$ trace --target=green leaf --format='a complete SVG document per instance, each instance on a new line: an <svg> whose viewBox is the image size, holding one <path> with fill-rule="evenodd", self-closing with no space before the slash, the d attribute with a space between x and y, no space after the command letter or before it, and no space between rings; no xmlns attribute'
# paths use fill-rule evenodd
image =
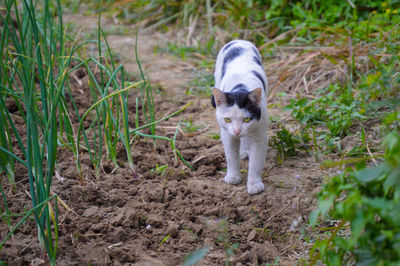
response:
<svg viewBox="0 0 400 266"><path fill-rule="evenodd" d="M326 216L325 215L329 210L333 204L334 197L333 196L329 196L331 197L320 200L322 199L320 199L318 203L319 209L321 213L322 216Z"/></svg>
<svg viewBox="0 0 400 266"><path fill-rule="evenodd" d="M372 86L373 83L378 82L380 77L381 77L382 73L380 71L376 71L378 72L370 74L367 77L366 82L367 86Z"/></svg>
<svg viewBox="0 0 400 266"><path fill-rule="evenodd" d="M187 256L186 257L183 263L183 266L190 266L194 265L204 258L207 254L210 248L211 247L207 246L193 252Z"/></svg>
<svg viewBox="0 0 400 266"><path fill-rule="evenodd" d="M388 193L391 188L400 186L400 168L397 168L389 172L388 176L384 182L383 186L385 195Z"/></svg>
<svg viewBox="0 0 400 266"><path fill-rule="evenodd" d="M358 238L362 230L363 230L366 223L366 218L362 212L358 212L356 216L352 221L351 224L351 228L353 237Z"/></svg>
<svg viewBox="0 0 400 266"><path fill-rule="evenodd" d="M167 236L163 238L160 244L160 247L170 236L170 234L167 235Z"/></svg>
<svg viewBox="0 0 400 266"><path fill-rule="evenodd" d="M310 225L315 226L320 213L320 211L318 210L313 210L310 215L309 217L309 221Z"/></svg>
<svg viewBox="0 0 400 266"><path fill-rule="evenodd" d="M381 180L384 176L385 172L385 168L386 168L385 164L381 164L377 166L372 168L363 169L359 171L354 173L354 176L358 181L367 183L368 182Z"/></svg>

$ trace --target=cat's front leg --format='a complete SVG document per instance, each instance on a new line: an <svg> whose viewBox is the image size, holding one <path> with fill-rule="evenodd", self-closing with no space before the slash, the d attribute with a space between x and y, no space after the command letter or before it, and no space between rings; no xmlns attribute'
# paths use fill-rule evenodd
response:
<svg viewBox="0 0 400 266"><path fill-rule="evenodd" d="M233 137L223 130L221 132L221 137L224 147L226 160L227 162L227 173L224 179L226 183L231 184L238 184L241 182L240 171L239 146L240 148L240 139L236 137Z"/></svg>
<svg viewBox="0 0 400 266"><path fill-rule="evenodd" d="M264 190L264 185L261 179L262 173L264 166L266 157L267 147L267 138L263 136L260 140L252 142L250 146L249 167L247 183L247 189L249 194L258 194Z"/></svg>
<svg viewBox="0 0 400 266"><path fill-rule="evenodd" d="M250 148L250 142L248 138L246 137L242 137L240 140L240 159L247 159L249 158Z"/></svg>

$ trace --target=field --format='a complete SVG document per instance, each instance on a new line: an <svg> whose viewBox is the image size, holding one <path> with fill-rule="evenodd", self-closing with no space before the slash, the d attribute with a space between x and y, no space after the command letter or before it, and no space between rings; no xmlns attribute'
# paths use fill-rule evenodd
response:
<svg viewBox="0 0 400 266"><path fill-rule="evenodd" d="M46 264L71 265L180 265L271 265L365 263L395 263L400 261L400 219L393 213L400 205L400 143L399 32L396 2L354 2L367 10L351 11L348 1L340 6L343 17L325 16L325 24L314 19L321 15L312 8L313 4L334 14L333 10L317 1L308 1L302 10L309 15L301 27L276 23L262 24L255 10L243 1L235 1L239 16L230 5L210 7L211 1L190 1L156 7L141 2L107 1L101 6L95 1L85 4L65 1L53 6L45 2L34 8L27 3L15 6L6 0L1 9L1 107L0 159L1 189L0 262L7 265ZM218 127L210 100L216 51L226 42L237 37L253 40L263 56L268 82L269 145L263 178L266 190L258 195L248 195L245 182L232 186L224 182L226 164ZM39 27L24 28L15 10L20 10L21 17L36 13ZM293 14L271 14L280 10L272 4L268 16L287 16L294 21L299 19L298 5L290 2ZM25 31L12 32L12 27L32 30L32 37L16 41ZM60 15L63 8L61 28L58 15L50 15L49 9ZM245 178L248 163L243 160L242 169ZM255 18L246 20L241 15Z"/></svg>

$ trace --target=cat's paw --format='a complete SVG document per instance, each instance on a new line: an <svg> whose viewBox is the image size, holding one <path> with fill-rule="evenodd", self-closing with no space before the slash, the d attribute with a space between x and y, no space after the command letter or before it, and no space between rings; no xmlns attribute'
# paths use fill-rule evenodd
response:
<svg viewBox="0 0 400 266"><path fill-rule="evenodd" d="M240 175L237 175L227 174L224 179L226 183L234 185L238 184L241 182L241 178Z"/></svg>
<svg viewBox="0 0 400 266"><path fill-rule="evenodd" d="M264 185L261 181L253 184L248 184L247 186L248 194L257 194L262 192L263 190L264 192Z"/></svg>

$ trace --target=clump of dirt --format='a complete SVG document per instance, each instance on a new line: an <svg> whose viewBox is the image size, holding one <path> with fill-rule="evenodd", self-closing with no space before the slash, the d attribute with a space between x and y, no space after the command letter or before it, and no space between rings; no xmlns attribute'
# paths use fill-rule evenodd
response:
<svg viewBox="0 0 400 266"><path fill-rule="evenodd" d="M311 156L292 157L279 164L276 159L276 151L270 148L265 166L263 180L266 188L263 193L251 196L246 193L246 172L241 183L235 186L224 183L223 179L226 166L222 144L212 137L219 131L209 99L184 94L188 80L192 80L196 68L188 61L184 62L176 58L153 53L154 46L165 42L165 37L159 33L146 33L139 36L139 52L145 70L153 84L157 83L166 94L155 94L154 101L158 117L174 112L189 101L194 103L184 112L159 125L156 129L161 133L170 136L174 134L178 120L191 121L197 126L194 132L181 132L177 139L177 150L197 169L192 171L176 158L168 142L139 138L133 143L132 150L134 161L138 168L139 178L133 178L122 148L118 159L119 167L115 169L113 164L106 163L102 168L101 175L97 180L89 160L83 156L82 161L85 177L84 185L78 178L73 156L66 151L59 152L58 167L59 178L55 178L52 189L70 209L61 208L59 218L58 265L93 264L97 265L133 263L137 265L176 265L182 262L185 256L197 249L208 246L210 250L200 265L221 265L228 260L234 265L254 265L274 262L278 256L281 264L292 264L305 256L308 245L301 236L307 233L306 223L309 214L316 204L313 197L321 182L322 173L317 162ZM40 252L34 220L29 220L18 229L0 252L0 260L13 265L35 264L40 256ZM17 193L6 193L11 213L20 213L31 205L29 196L24 192L29 190L26 173L22 169L16 172ZM84 111L91 105L88 88L78 82L72 82L80 110ZM108 41L122 53L133 50L134 37L110 35ZM7 234L8 228L3 222L0 226L1 238ZM128 68L134 65L134 61L128 61ZM243 170L247 169L247 163L243 161ZM78 78L84 78L84 73L80 73ZM273 128L267 133L273 136ZM75 21L83 21L72 16Z"/></svg>

